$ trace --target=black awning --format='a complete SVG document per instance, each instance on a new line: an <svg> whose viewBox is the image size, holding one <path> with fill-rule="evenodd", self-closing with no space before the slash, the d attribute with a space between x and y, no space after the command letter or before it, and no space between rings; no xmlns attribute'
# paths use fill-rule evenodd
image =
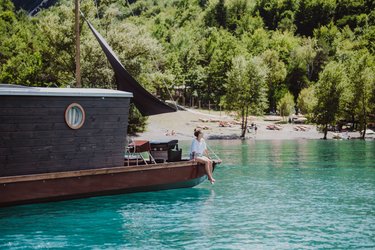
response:
<svg viewBox="0 0 375 250"><path fill-rule="evenodd" d="M127 91L133 93L133 102L142 115L147 116L170 112L174 112L177 110L172 107L161 101L150 93L139 84L128 72L121 63L111 48L105 40L91 24L87 19L86 21L99 43L102 48L114 71L118 90Z"/></svg>

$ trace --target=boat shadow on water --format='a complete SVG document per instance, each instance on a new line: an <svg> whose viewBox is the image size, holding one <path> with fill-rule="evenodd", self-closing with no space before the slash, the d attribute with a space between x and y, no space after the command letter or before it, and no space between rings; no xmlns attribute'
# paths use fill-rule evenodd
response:
<svg viewBox="0 0 375 250"><path fill-rule="evenodd" d="M213 199L214 191L206 188L191 188L187 189L180 189L166 190L154 192L145 192L125 194L93 197L81 199L35 204L22 205L14 207L10 207L0 208L0 222L4 219L31 217L44 217L79 216L85 214L91 214L107 212L118 212L136 208L140 209L146 207L154 206L165 207L172 207L183 204L192 203L206 203Z"/></svg>

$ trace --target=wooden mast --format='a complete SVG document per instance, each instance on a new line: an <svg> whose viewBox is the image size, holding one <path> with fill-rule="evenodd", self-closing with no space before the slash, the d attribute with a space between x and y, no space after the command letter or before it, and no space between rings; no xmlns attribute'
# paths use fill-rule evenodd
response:
<svg viewBox="0 0 375 250"><path fill-rule="evenodd" d="M81 87L81 81L80 62L80 32L79 28L80 22L79 12L80 7L79 4L79 0L75 0L75 26L76 44L76 59L75 57L76 63L76 87Z"/></svg>

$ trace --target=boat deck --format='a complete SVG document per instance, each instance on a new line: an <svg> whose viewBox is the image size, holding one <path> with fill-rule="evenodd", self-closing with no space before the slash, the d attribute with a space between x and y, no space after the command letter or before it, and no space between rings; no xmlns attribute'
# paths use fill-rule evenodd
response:
<svg viewBox="0 0 375 250"><path fill-rule="evenodd" d="M140 160L138 165L122 166L108 168L94 169L80 170L76 171L58 172L38 174L12 176L0 177L0 185L9 183L30 181L45 180L60 178L64 178L79 177L96 175L111 174L124 173L129 172L153 170L158 169L173 168L177 168L183 166L196 166L199 164L196 162L185 160L178 162L170 162L151 164L146 164Z"/></svg>

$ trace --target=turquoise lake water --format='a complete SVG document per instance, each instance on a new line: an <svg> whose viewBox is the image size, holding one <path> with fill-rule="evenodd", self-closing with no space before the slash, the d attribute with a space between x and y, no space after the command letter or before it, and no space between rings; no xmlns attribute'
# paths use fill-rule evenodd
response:
<svg viewBox="0 0 375 250"><path fill-rule="evenodd" d="M208 141L212 148L220 155L224 162L215 172L216 184L212 185L206 182L194 188L91 198L78 200L13 207L0 209L0 249L38 249L45 248L90 249L198 249L206 248L221 249L375 249L375 141L340 141L302 140L300 141Z"/></svg>

